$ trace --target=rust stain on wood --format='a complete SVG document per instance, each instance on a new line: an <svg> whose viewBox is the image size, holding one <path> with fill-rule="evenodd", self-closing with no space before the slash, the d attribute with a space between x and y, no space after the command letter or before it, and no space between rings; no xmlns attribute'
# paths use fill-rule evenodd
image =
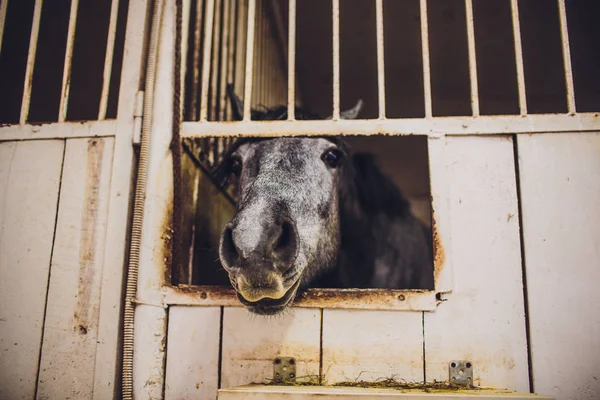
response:
<svg viewBox="0 0 600 400"><path fill-rule="evenodd" d="M299 293L294 301L294 306L312 308L353 308L353 306L361 305L357 308L374 309L389 309L405 303L405 309L422 308L419 302L421 298L425 299L431 295L430 291L419 289L323 289L315 288ZM169 288L177 294L190 297L190 304L211 306L213 305L242 306L236 296L236 291L229 287L186 285L179 285Z"/></svg>
<svg viewBox="0 0 600 400"><path fill-rule="evenodd" d="M445 262L445 251L441 241L440 233L439 232L437 222L433 214L432 221L432 233L433 239L434 261L434 278L436 283L442 270Z"/></svg>
<svg viewBox="0 0 600 400"><path fill-rule="evenodd" d="M166 206L164 212L163 227L163 232L161 236L161 242L156 246L161 246L160 254L162 255L164 263L164 269L165 277L164 275L165 282L170 284L172 281L172 276L173 242L173 204L171 200Z"/></svg>
<svg viewBox="0 0 600 400"><path fill-rule="evenodd" d="M79 274L79 284L77 296L77 305L75 311L75 331L83 335L87 334L88 330L97 324L99 311L98 305L93 302L94 282L98 272L96 262L96 228L98 216L98 209L102 164L104 149L104 139L91 139L88 141L84 198L84 204L81 230L79 260L80 269Z"/></svg>

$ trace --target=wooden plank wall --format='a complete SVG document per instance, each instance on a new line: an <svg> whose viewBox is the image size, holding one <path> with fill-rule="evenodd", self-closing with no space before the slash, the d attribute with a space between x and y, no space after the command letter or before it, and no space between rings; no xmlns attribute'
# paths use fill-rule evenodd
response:
<svg viewBox="0 0 600 400"><path fill-rule="evenodd" d="M597 287L600 278L600 132L581 133L518 135L518 142L523 228L532 357L533 386L535 391L565 399L591 400L600 398L600 298Z"/></svg>
<svg viewBox="0 0 600 400"><path fill-rule="evenodd" d="M0 227L0 346L2 353L0 368L0 398L92 398L93 393L103 261L114 138L84 138L80 139L14 142L0 143Z"/></svg>
<svg viewBox="0 0 600 400"><path fill-rule="evenodd" d="M447 137L446 156L446 174L450 191L451 250L453 258L454 290L435 312L425 314L425 335L426 377L428 381L448 379L448 361L459 359L472 361L474 368L474 379L479 379L482 385L529 392L526 330L523 291L518 208L513 144L511 137L473 137Z"/></svg>
<svg viewBox="0 0 600 400"><path fill-rule="evenodd" d="M49 399L67 397L83 399L92 397L98 328L104 247L114 138L84 139L67 140L56 229L55 247L51 263L51 274L49 286L38 389L38 397Z"/></svg>
<svg viewBox="0 0 600 400"><path fill-rule="evenodd" d="M59 140L0 143L0 355L0 399L34 398L44 319L49 272L53 243L61 172L63 163L64 141Z"/></svg>

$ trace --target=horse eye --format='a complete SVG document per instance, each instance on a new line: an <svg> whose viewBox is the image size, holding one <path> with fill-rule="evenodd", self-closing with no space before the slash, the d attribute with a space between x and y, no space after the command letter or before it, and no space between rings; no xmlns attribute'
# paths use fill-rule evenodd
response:
<svg viewBox="0 0 600 400"><path fill-rule="evenodd" d="M233 174L239 177L241 173L242 169L242 161L238 158L233 158L231 161L230 170Z"/></svg>
<svg viewBox="0 0 600 400"><path fill-rule="evenodd" d="M325 152L322 156L322 160L331 168L335 168L340 165L341 162L343 158L343 154L340 150L334 149L330 149Z"/></svg>

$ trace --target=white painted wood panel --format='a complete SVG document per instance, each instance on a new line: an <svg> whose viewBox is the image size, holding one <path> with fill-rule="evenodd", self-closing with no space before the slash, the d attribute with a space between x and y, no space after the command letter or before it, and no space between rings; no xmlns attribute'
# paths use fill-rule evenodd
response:
<svg viewBox="0 0 600 400"><path fill-rule="evenodd" d="M167 341L167 359L166 372L165 399L216 399L217 395L219 376L219 347L221 323L221 307L170 307L169 312L169 321Z"/></svg>
<svg viewBox="0 0 600 400"><path fill-rule="evenodd" d="M226 307L224 311L223 322L221 387L237 386L254 382L260 383L273 377L272 361L276 356L288 356L296 358L298 378L308 376L315 376L319 374L320 351L320 335L321 313L319 309L303 309L295 308L281 316L277 316L269 318L252 315L243 308L233 307Z"/></svg>
<svg viewBox="0 0 600 400"><path fill-rule="evenodd" d="M529 313L534 391L555 396L560 399L592 400L600 398L600 297L598 293L600 272L600 132L559 134L518 135L518 144L523 228Z"/></svg>
<svg viewBox="0 0 600 400"><path fill-rule="evenodd" d="M426 381L448 380L448 361L465 359L473 362L476 384L529 392L526 328L525 324L518 210L513 145L510 137L448 137L445 153L447 183L450 193L450 228L452 243L446 250L453 258L454 288L435 312L425 313L424 321L426 369Z"/></svg>
<svg viewBox="0 0 600 400"><path fill-rule="evenodd" d="M0 143L0 399L33 399L36 384L49 273L64 147L64 141L10 142Z"/></svg>
<svg viewBox="0 0 600 400"><path fill-rule="evenodd" d="M91 398L93 390L103 258L114 138L67 139L56 230L56 236L51 268L38 389L38 399L49 399L69 397L80 399Z"/></svg>
<svg viewBox="0 0 600 400"><path fill-rule="evenodd" d="M365 311L351 310L323 310L323 375L327 383L358 380L373 381L384 378L393 378L410 382L423 381L423 335L422 312Z"/></svg>

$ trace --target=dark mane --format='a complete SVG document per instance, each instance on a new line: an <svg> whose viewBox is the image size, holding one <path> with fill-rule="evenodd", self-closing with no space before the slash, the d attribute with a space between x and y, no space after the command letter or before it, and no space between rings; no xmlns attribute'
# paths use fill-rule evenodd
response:
<svg viewBox="0 0 600 400"><path fill-rule="evenodd" d="M372 216L376 214L383 213L390 217L394 217L403 216L409 213L409 203L391 179L382 173L376 163L375 155L366 153L359 153L352 156L348 163L344 165L344 169L340 186L341 201L353 203L358 202L361 212L368 216ZM347 206L355 208L355 204L348 204Z"/></svg>
<svg viewBox="0 0 600 400"><path fill-rule="evenodd" d="M288 113L287 106L278 106L270 108L261 105L256 108L251 110L251 120L262 120L264 121L269 120L273 121L278 120L286 120L288 117ZM324 119L317 114L313 113L301 108L295 107L295 120L319 120ZM236 116L240 119L241 119L241 116Z"/></svg>

